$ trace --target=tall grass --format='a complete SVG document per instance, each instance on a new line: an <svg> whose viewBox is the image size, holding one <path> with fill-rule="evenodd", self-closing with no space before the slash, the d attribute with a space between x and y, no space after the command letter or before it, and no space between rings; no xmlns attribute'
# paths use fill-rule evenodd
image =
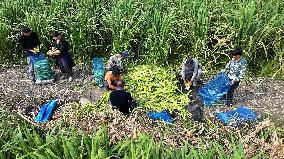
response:
<svg viewBox="0 0 284 159"><path fill-rule="evenodd" d="M95 159L108 158L113 157L138 159L142 158L145 159L176 158L188 159L189 158L210 158L218 156L222 156L222 158L243 158L244 151L240 145L232 145L232 149L234 153L230 154L224 150L225 148L219 144L212 142L212 146L208 148L203 147L197 148L189 145L185 142L181 149L170 147L163 145L162 141L156 142L149 136L141 133L138 138L134 139L125 138L115 145L110 145L107 133L106 128L102 128L98 130L94 130L92 134L88 135L81 132L79 136L75 131L71 129L67 132L61 131L57 133L50 131L44 132L40 132L34 128L26 125L27 124L19 124L16 129L12 130L8 126L9 137L4 139L1 133L0 148L0 158L30 158L34 159L43 158L86 158ZM4 127L1 127L1 132L4 131Z"/></svg>
<svg viewBox="0 0 284 159"><path fill-rule="evenodd" d="M99 158L97 159L115 157L119 158L144 159L177 158L181 159L198 158L220 158L224 159L231 158L237 159L241 158L245 158L245 151L243 143L236 137L229 139L230 133L223 134L226 138L232 142L225 144L217 140L198 139L198 146L189 144L191 141L180 141L180 147L165 145L163 134L167 132L161 131L160 141L148 134L141 133L137 133L137 136L132 138L124 137L119 142L114 144L110 142L108 134L107 127L103 127L97 130L94 130L88 134L77 129L76 131L72 128L63 129L60 127L49 130L41 130L26 123L16 115L6 111L0 110L0 159L13 158L31 159L46 158L85 158L83 159L92 158L90 159ZM254 158L268 158L264 152L254 152ZM264 140L265 140L267 134L263 134ZM262 133L271 133L270 131Z"/></svg>
<svg viewBox="0 0 284 159"><path fill-rule="evenodd" d="M94 56L106 56L113 53L127 49L132 50L132 58L162 64L173 63L177 62L187 54L192 54L200 59L205 66L217 66L227 61L229 51L235 47L239 46L243 48L250 64L253 64L254 68L261 68L270 61L274 61L274 65L279 68L282 63L283 51L284 2L280 0L268 0L264 1L248 0L236 0L232 1L216 0L195 1L185 0L170 1L154 0L110 0L106 1L100 0L88 0L82 1L68 0L53 0L47 1L41 0L37 1L33 0L16 0L12 1L4 0L0 2L0 39L1 37L0 47L1 63L6 62L17 62L23 56L17 46L17 36L22 25L26 25L31 26L33 30L39 33L43 46L45 52L50 45L51 39L49 35L52 30L60 30L71 44L71 53L77 61L88 60Z"/></svg>

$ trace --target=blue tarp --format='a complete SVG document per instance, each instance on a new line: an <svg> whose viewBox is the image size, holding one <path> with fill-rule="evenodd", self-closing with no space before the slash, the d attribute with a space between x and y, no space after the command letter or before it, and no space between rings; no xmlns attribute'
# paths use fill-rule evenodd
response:
<svg viewBox="0 0 284 159"><path fill-rule="evenodd" d="M41 107L39 112L36 118L35 119L36 122L44 123L45 122L50 118L57 104L57 100L52 100L46 103Z"/></svg>
<svg viewBox="0 0 284 159"><path fill-rule="evenodd" d="M199 94L205 106L210 106L216 102L219 101L222 96L226 94L230 87L230 81L227 75L223 72L221 72L217 77L199 89Z"/></svg>
<svg viewBox="0 0 284 159"><path fill-rule="evenodd" d="M222 122L227 125L240 125L245 123L250 122L256 121L257 117L257 114L253 111L250 109L243 106L240 106L240 107L234 110L226 112L221 112L216 114L216 118L220 120Z"/></svg>
<svg viewBox="0 0 284 159"><path fill-rule="evenodd" d="M93 58L92 63L93 69L94 79L96 83L99 87L103 87L104 85L104 62L103 58Z"/></svg>
<svg viewBox="0 0 284 159"><path fill-rule="evenodd" d="M159 119L162 120L167 123L171 124L173 121L173 120L170 114L166 111L161 111L163 112L149 112L147 115L148 117L155 120Z"/></svg>

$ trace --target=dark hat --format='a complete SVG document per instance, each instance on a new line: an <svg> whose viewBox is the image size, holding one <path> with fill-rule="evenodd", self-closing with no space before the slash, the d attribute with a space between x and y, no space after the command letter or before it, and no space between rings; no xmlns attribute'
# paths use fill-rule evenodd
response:
<svg viewBox="0 0 284 159"><path fill-rule="evenodd" d="M124 51L120 53L123 58L128 58L129 56L129 51L127 50L125 51Z"/></svg>
<svg viewBox="0 0 284 159"><path fill-rule="evenodd" d="M31 32L31 29L28 27L24 27L20 30L24 33L28 33Z"/></svg>
<svg viewBox="0 0 284 159"><path fill-rule="evenodd" d="M52 32L51 36L54 37L58 37L60 35L58 31L53 31L55 32Z"/></svg>
<svg viewBox="0 0 284 159"><path fill-rule="evenodd" d="M112 69L112 74L115 76L119 76L120 75L120 71L116 69L114 69L113 71Z"/></svg>
<svg viewBox="0 0 284 159"><path fill-rule="evenodd" d="M240 48L236 48L236 50L235 48L231 54L233 56L242 55L243 54L243 50Z"/></svg>

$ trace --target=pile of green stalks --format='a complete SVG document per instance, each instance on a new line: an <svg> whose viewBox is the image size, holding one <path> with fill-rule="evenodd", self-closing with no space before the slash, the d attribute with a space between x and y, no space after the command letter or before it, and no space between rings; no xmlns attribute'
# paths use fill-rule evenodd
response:
<svg viewBox="0 0 284 159"><path fill-rule="evenodd" d="M236 47L242 47L247 58L250 68L266 73L272 72L280 74L283 70L284 36L284 2L280 0L269 0L265 1L247 0L243 1L237 0L230 1L220 0L211 1L183 0L174 1L168 0L80 0L37 0L12 0L1 0L0 5L0 57L0 63L19 62L24 56L18 46L17 40L22 26L27 25L37 32L43 45L42 49L45 53L51 45L50 31L59 30L70 44L70 52L77 61L89 62L94 56L108 56L112 53L116 53L127 49L131 51L132 60L141 60L164 65L179 62L187 53L199 58L204 67L223 66L228 59L230 51Z"/></svg>
<svg viewBox="0 0 284 159"><path fill-rule="evenodd" d="M134 66L129 68L129 73L126 75L125 80L127 84L127 89L131 92L138 102L139 107L144 107L153 110L157 111L168 110L172 112L176 110L180 112L183 117L188 117L188 113L185 109L186 105L190 102L188 96L190 92L186 94L182 94L180 89L178 87L178 82L176 76L176 74L169 69L159 67L155 65L140 65Z"/></svg>

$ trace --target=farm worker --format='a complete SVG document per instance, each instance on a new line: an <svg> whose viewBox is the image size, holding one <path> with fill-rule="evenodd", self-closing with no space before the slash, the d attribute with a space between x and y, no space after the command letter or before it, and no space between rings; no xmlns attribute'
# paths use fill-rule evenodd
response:
<svg viewBox="0 0 284 159"><path fill-rule="evenodd" d="M59 32L56 31L52 33L52 37L54 41L53 46L52 44L52 49L48 51L48 55L51 56L55 57L56 61L56 63L59 67L61 71L63 74L67 73L69 77L68 80L70 83L73 79L73 72L72 67L76 65L75 64L68 52L68 48L69 44L68 43L59 33Z"/></svg>
<svg viewBox="0 0 284 159"><path fill-rule="evenodd" d="M30 80L34 82L36 81L34 71L34 65L32 61L32 58L35 53L37 53L37 49L38 51L40 47L40 41L38 36L37 33L30 31L32 30L28 27L23 27L21 30L21 34L19 37L18 41L20 46L25 52L27 56L27 60L29 67L29 72L28 70L29 78Z"/></svg>
<svg viewBox="0 0 284 159"><path fill-rule="evenodd" d="M227 74L230 80L231 84L231 85L227 93L223 98L227 99L226 100L226 105L231 107L234 94L234 90L238 87L241 80L244 79L246 71L247 64L246 59L242 56L243 52L241 48L236 48L232 53L232 60L229 62L227 64L223 72Z"/></svg>
<svg viewBox="0 0 284 159"><path fill-rule="evenodd" d="M114 107L112 108L116 108L125 115L127 115L136 107L136 103L134 99L132 98L131 94L124 89L125 83L124 81L120 80L118 80L117 83L117 89L111 92L110 97L109 99L111 104Z"/></svg>
<svg viewBox="0 0 284 159"><path fill-rule="evenodd" d="M105 76L105 85L107 90L116 90L117 88L117 81L120 80L121 80L121 75L119 71L118 70L114 70L112 71L108 71Z"/></svg>
<svg viewBox="0 0 284 159"><path fill-rule="evenodd" d="M124 51L118 54L114 54L116 55L111 56L106 66L106 69L109 71L113 71L111 70L117 69L121 72L122 72L126 71L124 70L123 61L122 63L123 59L124 59L128 57L129 55L128 51Z"/></svg>
<svg viewBox="0 0 284 159"><path fill-rule="evenodd" d="M188 56L187 59L184 60L182 64L182 69L180 73L180 76L181 74L183 84L181 85L197 86L197 82L199 81L202 74L202 71L201 66L197 59L191 57L193 56Z"/></svg>

